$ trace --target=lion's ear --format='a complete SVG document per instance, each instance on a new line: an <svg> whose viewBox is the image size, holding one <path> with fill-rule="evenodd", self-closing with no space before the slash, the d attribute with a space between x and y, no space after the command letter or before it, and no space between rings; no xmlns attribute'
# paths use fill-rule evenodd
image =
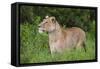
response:
<svg viewBox="0 0 100 69"><path fill-rule="evenodd" d="M51 21L54 23L56 23L56 21L55 17L51 17Z"/></svg>
<svg viewBox="0 0 100 69"><path fill-rule="evenodd" d="M49 16L45 16L46 19L50 17Z"/></svg>

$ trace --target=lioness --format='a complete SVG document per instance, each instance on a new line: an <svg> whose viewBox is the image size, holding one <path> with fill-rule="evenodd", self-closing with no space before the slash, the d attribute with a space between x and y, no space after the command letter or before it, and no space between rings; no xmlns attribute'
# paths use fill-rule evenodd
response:
<svg viewBox="0 0 100 69"><path fill-rule="evenodd" d="M58 53L60 53L66 50L66 49L70 49L78 47L83 47L86 52L85 46L85 42L86 38L85 32L81 29L77 27L74 27L66 29L62 28L59 24L55 18L56 17L52 17L46 16L45 20L44 18L43 20L39 25L39 31L40 33L44 32L48 32L49 38L49 43L51 54L53 54L57 52Z"/></svg>

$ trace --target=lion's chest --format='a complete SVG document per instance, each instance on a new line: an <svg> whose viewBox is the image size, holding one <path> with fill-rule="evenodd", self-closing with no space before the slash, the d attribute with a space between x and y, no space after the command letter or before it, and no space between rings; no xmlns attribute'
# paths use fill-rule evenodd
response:
<svg viewBox="0 0 100 69"><path fill-rule="evenodd" d="M50 41L49 43L51 51L55 52L59 52L63 50L65 46L64 42L61 40L58 40L54 41Z"/></svg>
<svg viewBox="0 0 100 69"><path fill-rule="evenodd" d="M49 33L49 44L51 52L61 52L65 49L66 45L65 40L66 42L66 38L65 38L63 33L60 31L54 31L56 32Z"/></svg>

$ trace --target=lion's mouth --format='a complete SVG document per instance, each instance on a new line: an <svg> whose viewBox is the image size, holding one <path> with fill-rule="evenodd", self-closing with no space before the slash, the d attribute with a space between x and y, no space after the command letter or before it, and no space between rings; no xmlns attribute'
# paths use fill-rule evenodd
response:
<svg viewBox="0 0 100 69"><path fill-rule="evenodd" d="M46 31L42 28L39 28L39 33L42 33Z"/></svg>

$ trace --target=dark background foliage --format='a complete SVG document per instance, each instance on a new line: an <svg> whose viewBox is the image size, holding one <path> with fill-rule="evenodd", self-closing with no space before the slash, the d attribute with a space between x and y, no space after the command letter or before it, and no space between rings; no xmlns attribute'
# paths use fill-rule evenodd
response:
<svg viewBox="0 0 100 69"><path fill-rule="evenodd" d="M55 16L57 20L62 26L69 27L75 26L83 28L85 31L90 31L92 28L93 23L95 20L95 15L96 17L95 12L96 11L92 9L88 9L74 8L63 8L51 7L53 8L48 7L44 7L38 6L34 7L30 6L22 6L21 9L21 20L20 18L21 22L21 23L30 22L28 23L33 23L36 19L36 17L40 17L41 20L40 21L47 15L50 16Z"/></svg>

